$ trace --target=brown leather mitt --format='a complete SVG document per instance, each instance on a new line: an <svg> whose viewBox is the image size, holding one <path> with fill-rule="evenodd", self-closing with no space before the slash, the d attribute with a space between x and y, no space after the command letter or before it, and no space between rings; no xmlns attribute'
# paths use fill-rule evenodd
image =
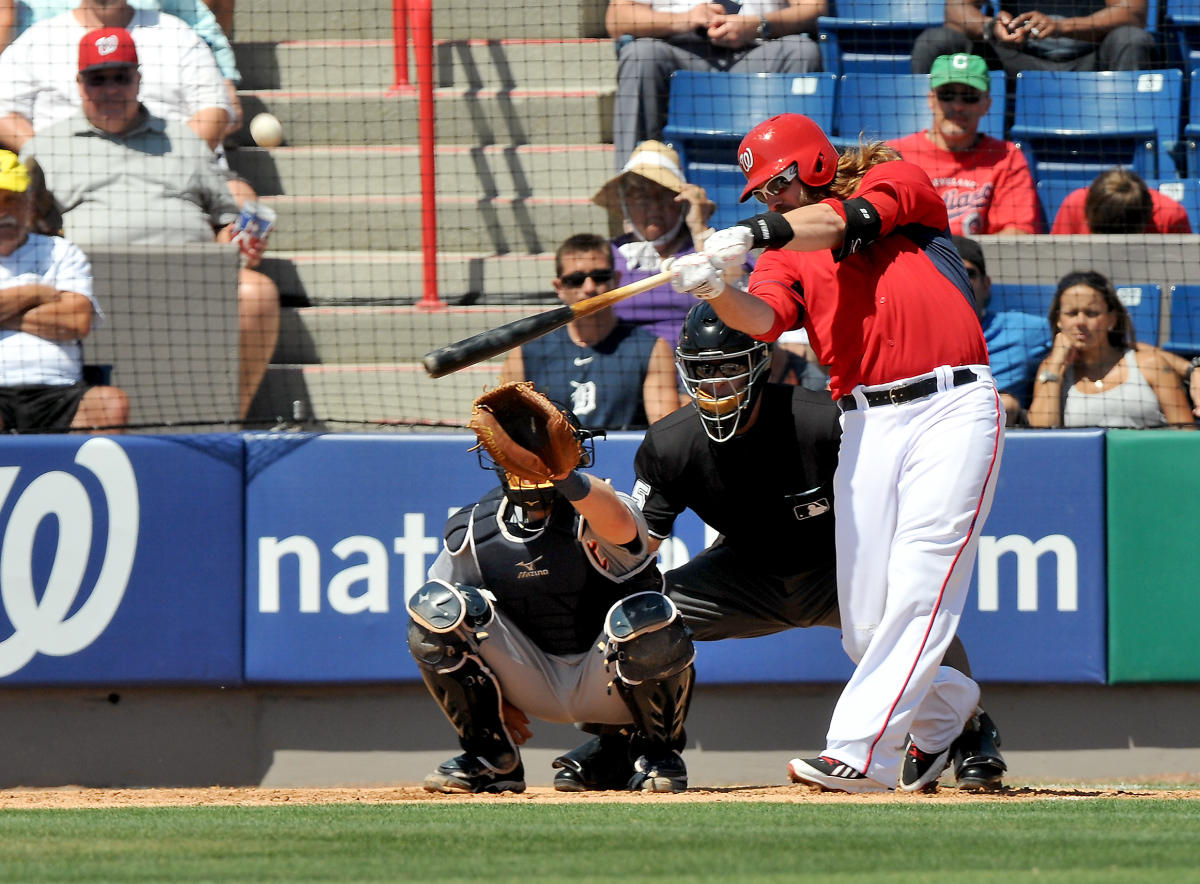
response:
<svg viewBox="0 0 1200 884"><path fill-rule="evenodd" d="M497 464L510 474L530 482L541 483L565 477L580 464L583 454L583 447L572 426L561 409L534 388L531 381L506 383L479 396L474 402L469 426L476 434L480 444Z"/></svg>

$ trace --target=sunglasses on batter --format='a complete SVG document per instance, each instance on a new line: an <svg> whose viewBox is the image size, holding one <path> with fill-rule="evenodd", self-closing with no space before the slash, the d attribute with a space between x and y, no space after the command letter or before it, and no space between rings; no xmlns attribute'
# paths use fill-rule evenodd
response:
<svg viewBox="0 0 1200 884"><path fill-rule="evenodd" d="M134 82L134 72L130 70L117 70L115 71L101 71L85 73L81 75L84 83L87 87L96 88L112 83L117 85L126 86Z"/></svg>
<svg viewBox="0 0 1200 884"><path fill-rule="evenodd" d="M983 93L977 90L951 90L936 90L936 96L939 102L945 103L949 103L957 101L966 104L975 104L982 100Z"/></svg>
<svg viewBox="0 0 1200 884"><path fill-rule="evenodd" d="M560 277L560 282L567 288L579 288L583 286L586 280L590 278L596 285L602 285L611 282L616 272L610 268L599 268L589 271L577 271Z"/></svg>
<svg viewBox="0 0 1200 884"><path fill-rule="evenodd" d="M752 195L760 202L767 203L770 197L776 196L788 187L798 177L798 166L795 162L778 175L770 179L762 186L752 191Z"/></svg>

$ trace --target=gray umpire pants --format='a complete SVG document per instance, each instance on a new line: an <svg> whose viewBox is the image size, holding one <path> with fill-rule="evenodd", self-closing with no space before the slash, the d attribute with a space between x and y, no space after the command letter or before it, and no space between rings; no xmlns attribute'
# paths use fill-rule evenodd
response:
<svg viewBox="0 0 1200 884"><path fill-rule="evenodd" d="M689 35L669 40L654 38L635 38L621 47L618 54L618 79L614 121L614 163L619 171L639 142L649 139L660 139L667 120L670 75L676 70L760 73L807 73L821 70L819 47L808 35L788 35L739 50L732 50L714 46L704 38ZM720 114L722 109L714 107L714 114Z"/></svg>

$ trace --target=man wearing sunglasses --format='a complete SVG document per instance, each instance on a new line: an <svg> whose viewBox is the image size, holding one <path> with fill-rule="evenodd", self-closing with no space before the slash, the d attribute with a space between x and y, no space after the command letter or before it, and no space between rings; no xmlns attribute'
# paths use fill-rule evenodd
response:
<svg viewBox="0 0 1200 884"><path fill-rule="evenodd" d="M619 319L611 306L591 314L574 319L563 328L511 350L502 365L501 382L529 380L551 400L568 405L587 429L622 429L641 428L678 408L681 403L669 344L643 327ZM619 275L614 271L612 251L608 239L594 234L577 234L567 239L556 252L556 276L552 283L560 301L571 306L609 291L619 285Z"/></svg>
<svg viewBox="0 0 1200 884"><path fill-rule="evenodd" d="M961 54L941 56L935 61L930 76L928 99L933 121L928 129L889 142L906 160L924 168L947 207L951 232L960 235L1001 234L1031 234L1039 232L1039 208L1035 186L1023 153L1014 143L998 139L979 131L980 123L991 107L990 80L986 63L980 56Z"/></svg>

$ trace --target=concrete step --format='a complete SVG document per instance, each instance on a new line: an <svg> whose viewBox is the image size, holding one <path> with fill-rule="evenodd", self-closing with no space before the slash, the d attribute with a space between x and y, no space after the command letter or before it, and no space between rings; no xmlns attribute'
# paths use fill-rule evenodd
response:
<svg viewBox="0 0 1200 884"><path fill-rule="evenodd" d="M278 284L284 303L306 305L413 305L423 300L424 287L423 260L419 252L316 251L286 252L272 248L260 267ZM540 302L545 299L555 274L553 253L496 255L442 253L437 258L438 295L441 302L448 305Z"/></svg>
<svg viewBox="0 0 1200 884"><path fill-rule="evenodd" d="M605 36L603 23L607 0L581 0L575 3L564 3L551 0L530 0L518 5L486 4L470 0L434 3L433 14L434 38L446 40L511 38L542 39ZM391 0L356 0L335 10L317 5L309 7L291 0L237 0L234 37L238 40L255 42L297 40L342 39L391 39L394 25Z"/></svg>
<svg viewBox="0 0 1200 884"><path fill-rule="evenodd" d="M311 418L327 429L356 429L361 425L378 428L402 424L466 426L473 400L486 388L498 384L499 361L470 367L436 380L429 377L418 363L343 365L273 365L269 367L250 414L253 422L271 422L275 419Z"/></svg>
<svg viewBox="0 0 1200 884"><path fill-rule="evenodd" d="M440 41L434 46L435 86L465 89L535 87L576 88L593 86L598 82L615 82L616 58L611 39L572 39L550 41L521 39ZM388 89L396 83L394 43L390 40L318 40L290 42L239 43L235 49L242 78L241 89L252 90ZM419 80L415 54L408 52L408 82L415 86Z"/></svg>
<svg viewBox="0 0 1200 884"><path fill-rule="evenodd" d="M547 309L552 309L560 303L548 293L544 304L506 307L451 307L435 310L412 307L328 307L286 308L281 311L280 339L271 362L279 364L337 364L417 362L430 350Z"/></svg>
<svg viewBox="0 0 1200 884"><path fill-rule="evenodd" d="M612 104L615 80L577 89L482 90L470 92L457 89L435 89L437 143L441 144L477 145L550 144L560 143L583 144L612 143ZM246 123L258 113L269 111L281 120L287 145L379 145L416 144L418 132L418 109L415 93L391 95L384 91L366 89L335 91L248 91L240 93ZM247 126L230 138L237 145L252 145Z"/></svg>
<svg viewBox="0 0 1200 884"><path fill-rule="evenodd" d="M321 146L317 147L243 148L228 151L230 165L254 185L259 195L317 195L342 197L416 195L421 192L420 150L415 146ZM440 146L435 149L436 190L440 193L470 194L479 197L592 196L613 173L612 146L558 144L484 147Z"/></svg>
<svg viewBox="0 0 1200 884"><path fill-rule="evenodd" d="M533 253L553 251L565 236L575 232L606 231L608 214L585 197L511 199L499 197L485 200L443 195L437 199L437 244L440 252ZM278 212L277 228L271 237L271 247L285 250L358 249L375 250L419 250L422 246L422 228L425 218L420 197L363 196L352 199L328 197L275 196L263 199Z"/></svg>

